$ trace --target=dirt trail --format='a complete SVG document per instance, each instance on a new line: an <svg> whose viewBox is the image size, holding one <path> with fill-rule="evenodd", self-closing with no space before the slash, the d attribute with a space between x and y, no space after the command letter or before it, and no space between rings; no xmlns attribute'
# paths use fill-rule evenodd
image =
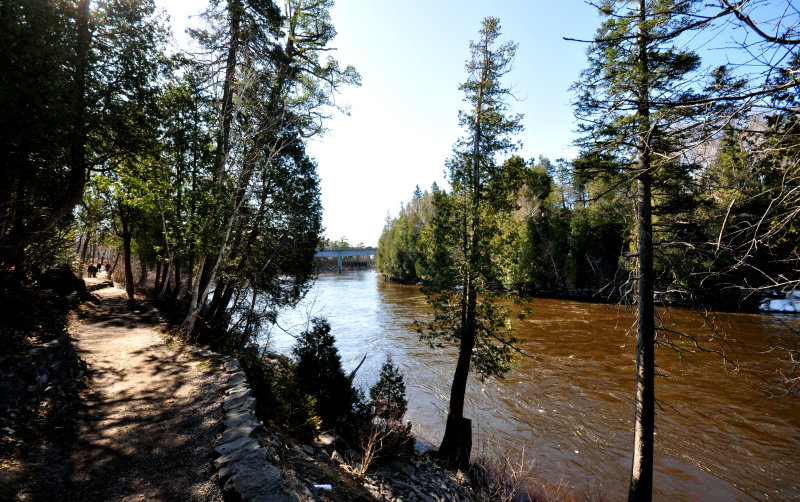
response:
<svg viewBox="0 0 800 502"><path fill-rule="evenodd" d="M140 301L128 302L119 288L106 288L93 293L101 299L98 305L83 307L83 315L70 329L75 347L89 367L89 388L82 396L82 412L76 419L75 436L65 453L65 466L53 468L62 472L57 494L51 492L48 500L158 501L177 500L219 501L221 496L210 468L210 454L213 442L220 429L222 380L220 373L211 370L208 365L166 346L154 326L158 321L158 314L149 304Z"/></svg>

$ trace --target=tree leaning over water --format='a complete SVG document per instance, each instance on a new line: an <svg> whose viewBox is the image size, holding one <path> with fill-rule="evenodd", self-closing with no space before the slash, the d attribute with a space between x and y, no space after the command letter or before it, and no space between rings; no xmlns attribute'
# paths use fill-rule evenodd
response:
<svg viewBox="0 0 800 502"><path fill-rule="evenodd" d="M307 290L313 271L313 257L321 229L321 208L315 162L305 154L305 141L323 132L323 122L335 106L334 95L342 85L359 85L360 76L352 66L341 67L333 57L327 55L336 32L330 20L331 1L283 1L282 10L273 2L231 0L225 4L214 1L206 16L210 29L195 34L214 56L204 62L218 98L217 142L212 177L218 204L213 218L202 221L202 233L211 237L199 252L184 324L185 335L193 337L198 318L208 325L225 328L235 307L247 308L243 339L255 332L259 321L274 315L273 309L296 302ZM269 312L257 314L259 294L266 298ZM249 306L235 304L248 298ZM207 302L213 284L215 294Z"/></svg>
<svg viewBox="0 0 800 502"><path fill-rule="evenodd" d="M500 81L511 70L516 44L510 42L499 44L500 24L497 18L485 18L478 39L470 43L470 59L466 62L467 80L460 86L470 109L459 113L459 119L467 134L456 143L453 156L448 160L449 178L452 189L449 194L439 190L433 193L434 214L420 237L420 264L425 280L423 291L434 311L432 322L419 327L422 337L434 345L450 342L459 344L459 353L452 385L446 427L439 454L453 468L467 467L471 449L471 421L464 417L466 385L472 362L480 377L500 377L510 369L516 339L511 328L509 310L498 301L499 268L492 258L492 239L499 235L502 214L508 214L515 206L513 196L520 184L525 163L517 156L504 163L498 163L497 155L514 150L516 145L511 136L521 130L520 115L508 115L506 101L512 94Z"/></svg>

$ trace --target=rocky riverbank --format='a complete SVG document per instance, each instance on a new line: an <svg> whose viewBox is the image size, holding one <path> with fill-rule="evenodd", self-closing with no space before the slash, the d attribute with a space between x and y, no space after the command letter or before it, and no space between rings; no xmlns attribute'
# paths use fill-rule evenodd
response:
<svg viewBox="0 0 800 502"><path fill-rule="evenodd" d="M226 500L318 501L418 501L429 502L443 500L492 500L487 491L476 485L462 472L448 472L440 463L423 454L411 460L380 463L363 477L358 476L361 458L357 451L342 444L341 440L328 433L321 434L313 443L302 443L284 431L265 426L255 415L256 399L238 360L199 347L183 346L183 351L211 363L227 374L227 387L223 401L223 428L214 448L214 466L218 471L218 480Z"/></svg>

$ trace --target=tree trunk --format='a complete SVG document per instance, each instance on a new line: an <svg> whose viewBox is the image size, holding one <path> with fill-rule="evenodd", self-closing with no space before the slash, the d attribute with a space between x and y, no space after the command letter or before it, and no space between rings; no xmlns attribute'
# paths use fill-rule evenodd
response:
<svg viewBox="0 0 800 502"><path fill-rule="evenodd" d="M120 257L118 253L115 257L114 263L112 265L108 272L109 277L110 276L113 275L115 271L118 264L119 259Z"/></svg>
<svg viewBox="0 0 800 502"><path fill-rule="evenodd" d="M652 498L655 399L654 386L654 348L655 334L653 286L653 255L651 191L651 153L649 141L650 127L649 114L650 108L649 101L647 39L645 28L646 15L645 0L639 0L639 31L637 36L639 55L637 110L639 123L639 137L637 147L637 252L637 334L634 448L628 500L632 502L649 502Z"/></svg>
<svg viewBox="0 0 800 502"><path fill-rule="evenodd" d="M222 106L221 110L222 118L222 126L219 132L215 162L216 176L220 179L227 160L231 124L233 117L233 87L238 54L240 31L240 24L243 8L241 0L229 0L228 8L230 19L230 39L226 63L226 73L223 87Z"/></svg>
<svg viewBox="0 0 800 502"><path fill-rule="evenodd" d="M227 287L227 282L223 279L218 280L215 288L214 293L210 302L207 309L204 314L209 320L209 322L213 323L213 320L217 314L224 292Z"/></svg>
<svg viewBox="0 0 800 502"><path fill-rule="evenodd" d="M139 280L137 284L140 288L146 288L148 276L148 271L147 266L144 261L140 257L139 261L140 265L140 269L141 274Z"/></svg>
<svg viewBox="0 0 800 502"><path fill-rule="evenodd" d="M172 276L172 272L174 257L170 256L169 259L169 263L165 270L164 275L160 289L158 295L162 297L165 296L171 280Z"/></svg>
<svg viewBox="0 0 800 502"><path fill-rule="evenodd" d="M459 355L451 389L449 408L445 433L437 455L446 460L448 467L455 469L468 469L472 445L471 428L471 421L464 418L463 413L466 389L475 337L474 328L462 330Z"/></svg>
<svg viewBox="0 0 800 502"><path fill-rule="evenodd" d="M234 286L229 284L225 287L217 301L213 306L215 308L209 312L208 319L210 324L219 327L222 322L224 313L226 312L235 291ZM218 289L223 286L218 285Z"/></svg>
<svg viewBox="0 0 800 502"><path fill-rule="evenodd" d="M123 223L123 256L125 271L125 287L128 299L133 301L134 297L134 283L131 262L131 242L132 234L125 224Z"/></svg>
<svg viewBox="0 0 800 502"><path fill-rule="evenodd" d="M199 282L201 292L208 289L208 287L213 279L212 278L211 273L213 265L211 264L213 263L211 258L207 257L205 265L203 269L203 273L198 275L195 279ZM202 299L200 307L205 302L205 298Z"/></svg>
<svg viewBox="0 0 800 502"><path fill-rule="evenodd" d="M173 283L171 295L176 302L179 298L178 297L181 287L182 282L181 277L181 270L180 261L176 258L174 258L174 262L171 263L172 269L172 283ZM191 275L191 269L188 274Z"/></svg>
<svg viewBox="0 0 800 502"><path fill-rule="evenodd" d="M208 309L204 314L209 324L213 326L220 326L225 312L235 291L232 284L226 284L224 280L217 282L214 295ZM249 263L250 252L259 235L259 231L258 226L254 226L249 233L249 235L244 244L239 244L243 241L241 232L237 232L230 249L232 249L228 258L232 261L238 261L238 265L235 273L237 274L243 271ZM256 215L257 221L265 218L266 206L268 190L264 190L260 199L258 214Z"/></svg>
<svg viewBox="0 0 800 502"><path fill-rule="evenodd" d="M445 459L449 468L464 470L468 468L472 446L471 421L463 417L466 388L476 336L475 328L476 324L477 296L474 284L474 279L471 272L467 271L465 279L464 290L466 297L462 314L459 354L452 384L449 406L449 410L445 432L439 451L439 456ZM471 244L474 247L477 236L473 229Z"/></svg>
<svg viewBox="0 0 800 502"><path fill-rule="evenodd" d="M247 315L247 322L239 341L237 347L242 350L246 348L248 342L252 334L253 324L252 320L256 305L258 296L255 287L251 289L251 300Z"/></svg>
<svg viewBox="0 0 800 502"><path fill-rule="evenodd" d="M629 496L629 502L651 501L652 493L655 401L654 384L654 341L655 335L653 285L653 260L651 206L651 177L649 173L641 173L637 183L637 236L638 240L637 333L634 450Z"/></svg>
<svg viewBox="0 0 800 502"><path fill-rule="evenodd" d="M84 241L81 253L81 263L85 265L87 262L87 254L89 242L91 238L91 234L87 234L85 241Z"/></svg>
<svg viewBox="0 0 800 502"><path fill-rule="evenodd" d="M161 283L162 271L162 263L159 261L157 261L156 266L156 275L154 281L154 291L158 291L160 287Z"/></svg>
<svg viewBox="0 0 800 502"><path fill-rule="evenodd" d="M476 102L473 139L471 192L468 209L465 200L463 247L468 261L464 279L464 293L466 297L462 312L459 354L451 391L449 410L445 432L439 451L440 457L445 458L449 467L463 470L468 469L472 445L471 421L463 416L466 388L475 341L476 327L477 296L472 269L475 263L478 237L477 228L481 187L480 164L480 147L482 140L482 108L483 88L487 80L487 67L481 70L481 77ZM484 48L488 51L488 41L484 40ZM471 212L471 219L466 215Z"/></svg>
<svg viewBox="0 0 800 502"><path fill-rule="evenodd" d="M187 290L191 290L193 286L193 276L190 272L187 276ZM190 254L188 262L188 270L191 271L194 269L194 258L193 254ZM194 252L193 251L193 245L190 245L190 253Z"/></svg>
<svg viewBox="0 0 800 502"><path fill-rule="evenodd" d="M217 139L217 145L215 161L215 181L219 185L224 178L223 173L227 160L231 123L233 119L233 88L237 63L240 32L240 25L243 8L241 0L230 0L228 6L230 21L230 39L226 61L226 73L223 88L221 115L222 122ZM224 255L226 246L230 233L231 219L218 258L209 274L206 252L202 254L198 263L198 270L191 289L192 293L189 310L183 324L187 338L192 334L200 309L205 301L208 291L208 285L213 279L220 261ZM204 273L209 277L207 284L201 287L202 279Z"/></svg>
<svg viewBox="0 0 800 502"><path fill-rule="evenodd" d="M196 279L193 284L189 309L187 316L184 321L184 332L187 339L191 334L194 328L194 323L199 312L198 303L200 292L200 278L203 273L203 269L206 262L206 257L203 253L198 261L198 269L195 275Z"/></svg>

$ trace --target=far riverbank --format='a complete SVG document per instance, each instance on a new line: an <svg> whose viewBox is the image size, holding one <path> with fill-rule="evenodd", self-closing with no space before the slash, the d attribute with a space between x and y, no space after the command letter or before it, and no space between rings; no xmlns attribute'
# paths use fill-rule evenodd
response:
<svg viewBox="0 0 800 502"><path fill-rule="evenodd" d="M791 299L795 293L800 299L800 293L790 292L786 294L774 291L739 291L735 294L723 295L716 297L707 295L700 299L673 291L657 291L655 293L655 300L657 305L695 309L712 310L717 312L736 313L755 313L771 311L795 312L795 310L772 309L768 308L771 300ZM628 285L619 285L615 287L606 286L601 288L585 287L538 288L534 290L511 293L518 298L529 299L537 298L606 304L630 305L635 304L635 300L630 294L630 289ZM400 277L378 272L383 280L403 285L423 285L418 280L406 280Z"/></svg>

